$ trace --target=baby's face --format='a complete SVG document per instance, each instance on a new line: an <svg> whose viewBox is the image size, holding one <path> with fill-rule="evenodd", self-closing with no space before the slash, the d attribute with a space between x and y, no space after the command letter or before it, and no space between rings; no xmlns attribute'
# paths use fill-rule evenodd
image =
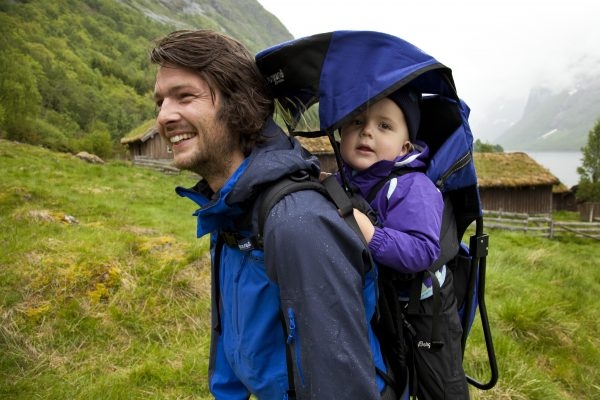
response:
<svg viewBox="0 0 600 400"><path fill-rule="evenodd" d="M376 162L382 160L393 160L397 157L404 154L410 149L409 132L402 110L390 99L384 98L371 106L347 123L342 126L340 147L341 155L345 162L358 171L366 169Z"/></svg>

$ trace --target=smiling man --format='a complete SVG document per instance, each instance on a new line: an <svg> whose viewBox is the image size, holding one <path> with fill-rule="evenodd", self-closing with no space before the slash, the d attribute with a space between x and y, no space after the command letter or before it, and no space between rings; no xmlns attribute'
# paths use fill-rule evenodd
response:
<svg viewBox="0 0 600 400"><path fill-rule="evenodd" d="M367 250L360 239L338 214L333 204L315 190L303 190L287 195L272 208L264 227L264 248L252 247L253 222L256 218L255 200L264 188L283 177L300 171L318 178L320 170L317 159L303 150L297 141L287 136L273 121L273 101L253 58L239 42L221 34L207 30L173 32L158 42L151 54L151 61L159 66L155 86L155 101L158 109L157 122L160 133L172 143L176 167L197 172L203 178L192 189L177 188L177 193L198 203L198 236L211 234L212 278L212 325L209 370L209 388L216 399L243 400L253 395L262 400L304 399L379 399L387 387L376 375L376 367L385 371L379 346L368 323L374 312L375 292L366 254Z"/></svg>
<svg viewBox="0 0 600 400"><path fill-rule="evenodd" d="M174 165L181 169L190 170L202 175L206 179L213 190L217 190L241 163L244 157L239 141L234 139L234 135L228 133L223 122L219 121L218 110L221 103L220 93L214 93L203 78L190 70L182 69L174 65L166 64L157 73L155 89L155 99L158 110L157 123L160 133L171 142L174 156Z"/></svg>

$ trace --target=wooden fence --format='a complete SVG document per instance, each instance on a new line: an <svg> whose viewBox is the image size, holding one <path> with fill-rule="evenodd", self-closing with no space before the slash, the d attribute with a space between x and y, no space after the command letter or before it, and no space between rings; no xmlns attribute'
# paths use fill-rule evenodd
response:
<svg viewBox="0 0 600 400"><path fill-rule="evenodd" d="M177 174L181 171L179 169L171 165L172 160L162 159L153 159L148 157L142 156L136 156L132 163L135 165L147 167L151 168L156 169L163 172L173 174Z"/></svg>
<svg viewBox="0 0 600 400"><path fill-rule="evenodd" d="M484 211L483 214L485 227L491 229L499 229L523 232L529 234L551 238L561 235L567 235L591 238L596 240L600 240L600 222L554 221L549 214L530 215L525 213L513 213L494 211Z"/></svg>

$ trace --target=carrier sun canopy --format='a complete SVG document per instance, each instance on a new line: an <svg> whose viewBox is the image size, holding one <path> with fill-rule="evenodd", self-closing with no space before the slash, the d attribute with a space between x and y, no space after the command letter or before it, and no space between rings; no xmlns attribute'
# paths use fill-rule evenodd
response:
<svg viewBox="0 0 600 400"><path fill-rule="evenodd" d="M322 131L336 130L351 114L370 103L374 102L410 82L410 86L424 94L437 94L451 98L458 99L450 70L435 59L410 43L389 34L367 31L335 31L289 41L267 49L257 54L256 58L259 68L268 81L282 107L291 114L296 122L304 111L318 101L320 127Z"/></svg>

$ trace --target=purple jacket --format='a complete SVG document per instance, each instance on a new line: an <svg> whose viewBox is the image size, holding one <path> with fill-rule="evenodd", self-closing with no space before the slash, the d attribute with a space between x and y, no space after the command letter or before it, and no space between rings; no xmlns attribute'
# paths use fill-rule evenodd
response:
<svg viewBox="0 0 600 400"><path fill-rule="evenodd" d="M369 245L373 258L377 263L404 273L411 273L424 270L431 266L440 254L439 239L443 209L443 201L441 193L424 173L414 171L391 179L380 189L369 205L378 213L380 226L376 227L374 235ZM359 172L351 170L347 165L343 168L351 186L358 190L365 199L374 186L396 168L424 168L428 160L428 148L423 142L417 142L413 151L392 161L379 161L367 169Z"/></svg>

